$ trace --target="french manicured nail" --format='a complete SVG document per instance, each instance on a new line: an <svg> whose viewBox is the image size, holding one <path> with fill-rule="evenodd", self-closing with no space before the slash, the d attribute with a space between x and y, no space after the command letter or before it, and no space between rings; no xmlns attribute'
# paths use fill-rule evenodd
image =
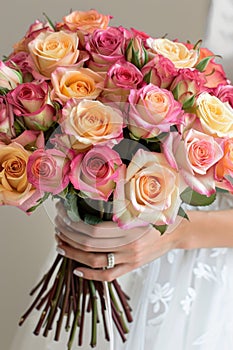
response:
<svg viewBox="0 0 233 350"><path fill-rule="evenodd" d="M65 224L69 226L71 224L71 220L69 219L70 218L65 216L63 219L63 220L65 223Z"/></svg>
<svg viewBox="0 0 233 350"><path fill-rule="evenodd" d="M55 229L55 233L58 235L60 235L61 232L60 231L56 226Z"/></svg>
<svg viewBox="0 0 233 350"><path fill-rule="evenodd" d="M64 250L60 248L56 248L57 253L63 256L65 255L65 251Z"/></svg>
<svg viewBox="0 0 233 350"><path fill-rule="evenodd" d="M73 272L76 276L81 277L83 277L83 272L82 272L78 270L74 270Z"/></svg>

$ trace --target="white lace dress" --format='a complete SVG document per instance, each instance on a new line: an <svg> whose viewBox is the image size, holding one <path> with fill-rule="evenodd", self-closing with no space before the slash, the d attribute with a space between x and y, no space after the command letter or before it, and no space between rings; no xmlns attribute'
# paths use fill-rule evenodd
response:
<svg viewBox="0 0 233 350"><path fill-rule="evenodd" d="M117 333L114 339L114 344L103 341L103 336L99 335L97 349L102 350L174 350L233 350L233 249L223 248L214 248L212 249L197 249L189 251L181 250L174 250L153 262L128 274L121 279L122 284L131 297L131 302L134 320L131 324L127 342L123 344ZM67 336L58 343L52 340L52 335L48 338L34 336L32 333L39 315L35 313L17 333L10 350L66 350ZM210 207L194 208L198 210L215 210L233 207L233 196L222 193ZM86 343L82 348L76 346L72 348L89 350L89 337Z"/></svg>

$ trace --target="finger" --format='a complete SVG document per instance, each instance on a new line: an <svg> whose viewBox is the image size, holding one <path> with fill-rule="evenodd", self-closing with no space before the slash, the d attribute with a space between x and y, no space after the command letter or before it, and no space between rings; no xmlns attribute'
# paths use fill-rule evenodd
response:
<svg viewBox="0 0 233 350"><path fill-rule="evenodd" d="M108 263L108 258L106 253L87 252L77 249L75 249L63 243L61 244L59 243L57 247L57 252L62 255L88 266L94 269L99 268L103 269L103 268L107 267ZM122 259L121 254L116 253L114 254L115 260L115 264L118 264L122 262Z"/></svg>
<svg viewBox="0 0 233 350"><path fill-rule="evenodd" d="M104 281L110 282L114 280L132 270L132 267L128 264L118 264L120 265L116 265L114 268L108 269L96 270L83 267L78 268L73 271L73 273L77 276L82 277L89 280Z"/></svg>

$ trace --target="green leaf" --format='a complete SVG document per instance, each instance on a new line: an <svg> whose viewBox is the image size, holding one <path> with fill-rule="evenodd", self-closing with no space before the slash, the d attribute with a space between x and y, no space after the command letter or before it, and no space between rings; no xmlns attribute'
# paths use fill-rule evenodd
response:
<svg viewBox="0 0 233 350"><path fill-rule="evenodd" d="M178 215L188 220L189 220L189 218L187 214L181 206L178 211Z"/></svg>
<svg viewBox="0 0 233 350"><path fill-rule="evenodd" d="M178 100L179 94L179 85L178 83L172 91L172 95L173 94L175 100Z"/></svg>
<svg viewBox="0 0 233 350"><path fill-rule="evenodd" d="M37 200L36 204L37 203L36 205L28 209L27 212L30 213L36 210L38 206L39 207L50 195L50 193L48 192L46 192L43 197L38 200Z"/></svg>
<svg viewBox="0 0 233 350"><path fill-rule="evenodd" d="M65 208L66 206L67 213L69 217L72 221L76 221L76 222L81 220L80 217L78 208L78 204L77 202L78 196L77 192L73 189L71 188L69 192L67 193L66 198L64 202Z"/></svg>
<svg viewBox="0 0 233 350"><path fill-rule="evenodd" d="M197 41L193 48L195 50L199 50L202 43L202 40L201 39Z"/></svg>
<svg viewBox="0 0 233 350"><path fill-rule="evenodd" d="M214 57L216 56L213 55L211 56L209 56L202 59L195 67L195 68L201 72L203 72L206 68L210 60Z"/></svg>
<svg viewBox="0 0 233 350"><path fill-rule="evenodd" d="M102 222L104 221L100 218L96 216L89 214L85 214L84 217L84 222L91 225L95 225Z"/></svg>
<svg viewBox="0 0 233 350"><path fill-rule="evenodd" d="M54 31L56 31L56 29L53 23L50 18L45 14L47 13L43 13L44 16L47 20L49 24Z"/></svg>
<svg viewBox="0 0 233 350"><path fill-rule="evenodd" d="M184 105L182 106L184 110L187 110L193 107L195 100L195 95L192 96L182 104Z"/></svg>
<svg viewBox="0 0 233 350"><path fill-rule="evenodd" d="M10 90L6 88L0 87L0 95L6 95Z"/></svg>
<svg viewBox="0 0 233 350"><path fill-rule="evenodd" d="M160 235L163 235L167 229L168 227L168 225L154 225L152 226L162 234Z"/></svg>
<svg viewBox="0 0 233 350"><path fill-rule="evenodd" d="M146 74L145 75L143 79L147 84L149 84L151 80L151 78L152 70L151 70Z"/></svg>
<svg viewBox="0 0 233 350"><path fill-rule="evenodd" d="M180 196L183 202L192 206L207 206L211 204L215 201L216 197L216 193L215 193L210 196L203 195L193 190L189 187L182 192Z"/></svg>

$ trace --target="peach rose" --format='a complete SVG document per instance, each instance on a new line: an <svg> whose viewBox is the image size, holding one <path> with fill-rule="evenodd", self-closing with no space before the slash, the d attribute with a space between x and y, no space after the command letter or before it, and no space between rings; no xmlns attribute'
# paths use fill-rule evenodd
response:
<svg viewBox="0 0 233 350"><path fill-rule="evenodd" d="M117 143L122 139L123 119L122 115L120 111L104 104L98 101L83 100L79 101L72 99L71 98L64 107L62 113L61 127L63 132L64 133L73 137L73 143L72 147L80 150L89 148L94 145L102 143L102 144L107 143L109 147Z"/></svg>
<svg viewBox="0 0 233 350"><path fill-rule="evenodd" d="M0 144L0 204L3 205L20 206L26 201L34 194L35 190L32 185L28 182L27 175L27 165L28 159L31 153L26 150L19 144L14 142L8 145Z"/></svg>
<svg viewBox="0 0 233 350"><path fill-rule="evenodd" d="M79 40L75 33L69 33L62 31L58 32L42 32L33 40L28 44L28 48L31 56L34 62L36 68L40 74L46 77L50 77L51 73L59 66L68 66L74 64L77 60L79 56L78 44Z"/></svg>
<svg viewBox="0 0 233 350"><path fill-rule="evenodd" d="M51 98L58 100L62 104L66 103L69 99L73 98L80 99L95 99L99 96L103 89L104 83L104 77L100 74L94 72L88 68L62 67L56 69L56 71L52 73L51 80L52 85L53 89L51 93Z"/></svg>
<svg viewBox="0 0 233 350"><path fill-rule="evenodd" d="M190 50L183 44L179 42L172 41L168 39L159 38L159 39L148 38L147 40L147 44L149 47L149 51L153 57L155 53L156 54L159 54L171 60L177 69L178 68L189 68L194 67L198 59L198 51L196 50L190 49Z"/></svg>
<svg viewBox="0 0 233 350"><path fill-rule="evenodd" d="M233 110L229 104L223 102L218 98L206 92L203 93L201 93L197 99L197 114L200 120L203 129L206 133L215 137L233 137Z"/></svg>
<svg viewBox="0 0 233 350"><path fill-rule="evenodd" d="M122 166L120 175L114 192L113 211L113 221L117 222L118 226L125 229L141 226L147 226L148 224L159 225L172 224L177 216L181 202L180 197L180 182L179 173L169 165L163 153L148 152L140 148L132 159L128 167Z"/></svg>
<svg viewBox="0 0 233 350"><path fill-rule="evenodd" d="M95 31L93 30L100 29L105 29L108 27L109 21L111 17L109 15L105 15L101 14L95 10L91 9L93 10L85 11L74 11L72 12L68 15L64 17L63 18L64 23L58 23L58 28L64 26L68 28L69 30L74 31L80 30L87 33L91 33Z"/></svg>

